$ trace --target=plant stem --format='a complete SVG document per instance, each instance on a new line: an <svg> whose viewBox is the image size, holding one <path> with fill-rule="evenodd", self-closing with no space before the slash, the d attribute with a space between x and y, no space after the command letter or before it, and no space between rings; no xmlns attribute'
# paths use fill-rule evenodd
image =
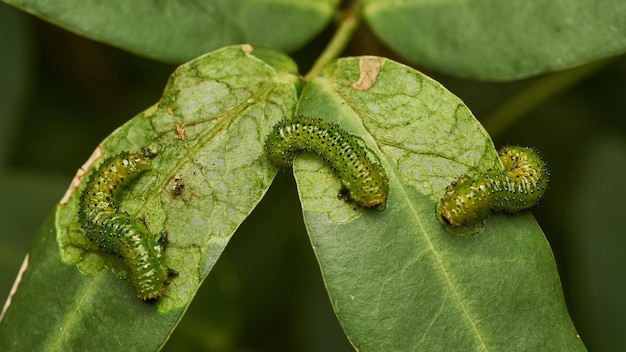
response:
<svg viewBox="0 0 626 352"><path fill-rule="evenodd" d="M318 75L324 65L336 58L341 54L349 42L360 23L361 13L361 4L356 0L349 9L342 13L342 19L340 24L333 36L331 40L315 62L309 71L304 77L304 81L308 81Z"/></svg>
<svg viewBox="0 0 626 352"><path fill-rule="evenodd" d="M499 135L511 127L521 119L527 113L559 93L563 92L583 79L588 77L602 68L613 60L602 60L587 65L548 76L535 82L507 101L497 108L492 113L482 120L482 124L492 137Z"/></svg>

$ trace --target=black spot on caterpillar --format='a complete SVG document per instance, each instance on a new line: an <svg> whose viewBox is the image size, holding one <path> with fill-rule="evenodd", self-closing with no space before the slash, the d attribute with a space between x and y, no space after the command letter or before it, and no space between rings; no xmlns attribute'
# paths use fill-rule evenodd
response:
<svg viewBox="0 0 626 352"><path fill-rule="evenodd" d="M268 137L265 146L269 160L276 165L281 166L291 164L296 151L311 152L319 156L336 171L348 196L359 205L368 208L377 207L380 211L385 208L389 188L387 176L380 162L374 161L368 154L365 146L358 143L358 138L344 131L339 125L326 122L320 119L303 116L297 116L277 123Z"/></svg>
<svg viewBox="0 0 626 352"><path fill-rule="evenodd" d="M97 246L99 252L121 257L123 264L127 271L127 278L135 289L137 297L145 301L156 299L163 294L164 286L169 283L169 277L177 275L175 271L168 269L164 263L164 250L167 243L167 232L158 237L150 233L145 224L142 220L133 218L128 214L120 211L117 203L119 191L137 176L149 168L150 157L156 154L156 148L143 148L142 154L125 152L107 159L93 172L80 196L78 216L81 229L89 241Z"/></svg>
<svg viewBox="0 0 626 352"><path fill-rule="evenodd" d="M464 176L448 186L439 206L439 211L445 221L454 227L465 226L474 226L481 223L493 212L503 212L514 214L532 207L537 203L544 194L548 186L549 172L539 154L534 149L515 146L503 147L499 152L500 160L504 166L504 170L491 170L475 178Z"/></svg>

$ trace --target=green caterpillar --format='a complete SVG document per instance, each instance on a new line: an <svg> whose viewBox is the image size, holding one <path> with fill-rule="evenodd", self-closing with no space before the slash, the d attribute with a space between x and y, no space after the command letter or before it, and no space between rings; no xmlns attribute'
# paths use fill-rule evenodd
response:
<svg viewBox="0 0 626 352"><path fill-rule="evenodd" d="M500 149L499 156L505 170L491 170L475 178L464 176L448 186L440 202L439 211L443 219L454 227L475 225L485 220L491 213L502 212L513 214L533 207L544 194L548 187L549 173L544 162L536 151L530 148L514 146L510 146Z"/></svg>
<svg viewBox="0 0 626 352"><path fill-rule="evenodd" d="M150 167L149 157L155 152L148 148L144 148L144 154L125 152L107 159L93 172L80 196L78 216L81 229L89 241L96 245L100 252L121 257L127 272L127 278L134 287L137 297L145 301L156 299L162 295L165 287L169 282L169 277L177 275L177 272L167 268L164 262L164 250L167 243L167 236L164 232L159 238L149 232L143 220L131 218L129 214L120 211L116 202L121 188Z"/></svg>
<svg viewBox="0 0 626 352"><path fill-rule="evenodd" d="M270 161L276 165L281 166L291 164L296 151L311 152L319 156L336 171L349 198L355 201L358 205L368 208L376 207L380 210L385 209L389 188L388 180L384 170L380 163L373 161L368 155L365 147L358 143L357 137L351 135L343 130L336 124L326 122L320 119L303 116L296 116L291 119L287 119L276 124L266 141L265 147Z"/></svg>

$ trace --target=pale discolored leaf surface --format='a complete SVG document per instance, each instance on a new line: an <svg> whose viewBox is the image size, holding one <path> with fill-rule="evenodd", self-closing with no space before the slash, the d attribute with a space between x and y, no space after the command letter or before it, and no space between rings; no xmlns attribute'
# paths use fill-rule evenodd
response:
<svg viewBox="0 0 626 352"><path fill-rule="evenodd" d="M468 78L501 80L517 78L566 68L626 52L626 2L619 0L531 0L525 1L467 0L434 1L412 0L405 1L389 0L361 0L364 4L364 16L376 35L401 55L414 63L448 73Z"/></svg>
<svg viewBox="0 0 626 352"><path fill-rule="evenodd" d="M88 172L104 158L125 151L135 152L146 146L156 146L159 153L152 161L152 168L133 182L120 201L121 210L142 219L153 234L168 231L169 244L166 249L166 264L179 272L156 303L145 303L136 298L133 289L106 267L111 267L119 276L124 274L116 258L82 250L88 243L79 229L77 219L78 197L84 186L80 181L81 170L53 216L44 226L33 246L23 278L0 324L0 350L10 350L19 344L22 350L40 350L44 347L56 350L156 350L167 338L234 232L262 198L275 176L276 169L265 160L263 145L265 136L275 122L294 112L299 86L296 65L286 56L277 52L245 45L224 48L180 66L171 77L160 102L138 115L103 141L94 154L96 158L82 168ZM185 187L181 195L172 194L172 187L177 178L184 181Z"/></svg>
<svg viewBox="0 0 626 352"><path fill-rule="evenodd" d="M338 123L350 133L360 136L370 149L380 157L390 179L390 192L386 211L357 209L336 197L341 183L320 160L305 154L295 161L294 168L307 226L333 306L350 340L359 351L448 351L461 349L471 351L527 351L532 350L585 351L567 312L556 267L550 248L541 230L529 212L513 216L498 215L489 218L483 231L474 237L460 238L445 232L436 217L435 202L442 194L446 184L469 171L498 167L497 155L490 139L463 103L439 84L412 69L383 58L363 57L342 59L325 67L320 77L313 80L303 90L297 113L320 117Z"/></svg>
<svg viewBox="0 0 626 352"><path fill-rule="evenodd" d="M209 51L228 45L246 43L287 51L299 48L321 31L334 13L339 0L244 0L230 1L212 0L192 1L170 0L166 1L88 0L4 0L8 3L52 23L76 33L135 53L169 62L181 62L189 60Z"/></svg>

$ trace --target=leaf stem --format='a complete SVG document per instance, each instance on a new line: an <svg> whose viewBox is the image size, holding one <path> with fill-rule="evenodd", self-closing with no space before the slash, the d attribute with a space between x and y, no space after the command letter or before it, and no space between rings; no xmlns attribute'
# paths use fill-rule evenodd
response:
<svg viewBox="0 0 626 352"><path fill-rule="evenodd" d="M360 23L361 17L361 3L355 0L350 8L342 13L342 20L329 43L310 69L308 73L304 76L304 80L307 81L318 75L324 65L336 58L341 54L349 42Z"/></svg>
<svg viewBox="0 0 626 352"><path fill-rule="evenodd" d="M518 122L522 117L530 111L556 95L566 90L606 66L606 64L613 60L602 60L573 69L551 75L537 81L524 89L512 98L497 108L489 115L481 121L484 127L492 137L498 136Z"/></svg>

